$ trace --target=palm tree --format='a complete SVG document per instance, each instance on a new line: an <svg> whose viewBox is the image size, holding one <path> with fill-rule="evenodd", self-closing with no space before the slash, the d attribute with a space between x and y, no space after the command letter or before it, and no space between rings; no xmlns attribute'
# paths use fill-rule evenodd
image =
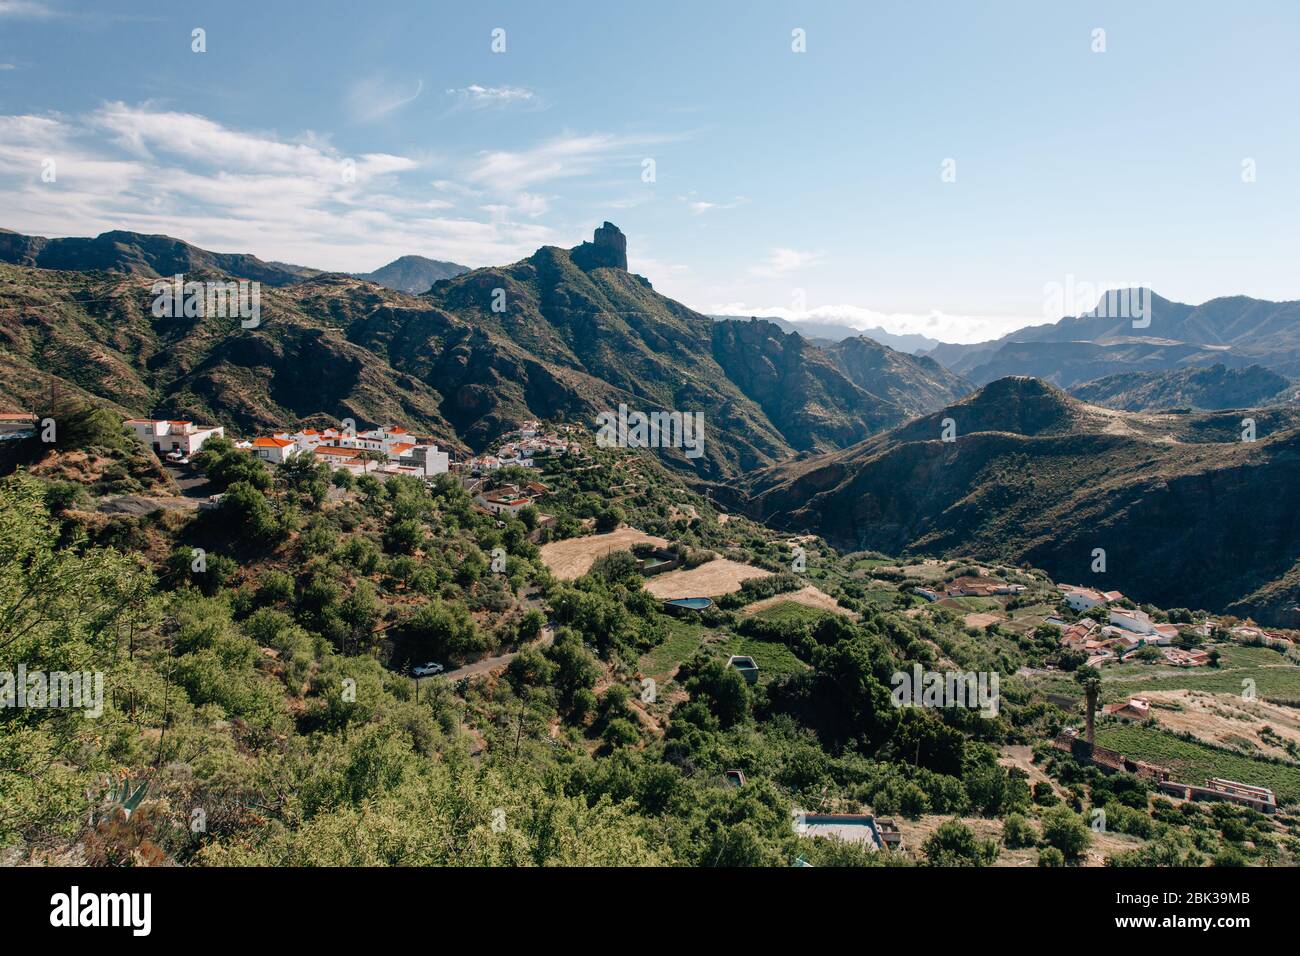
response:
<svg viewBox="0 0 1300 956"><path fill-rule="evenodd" d="M1083 687L1085 695L1086 711L1086 739L1091 747L1095 742L1095 713L1101 685L1101 676L1095 667L1085 666L1075 670L1074 680Z"/></svg>
<svg viewBox="0 0 1300 956"><path fill-rule="evenodd" d="M389 457L388 454L382 451L364 449L357 452L356 457L363 461L363 472L368 472L368 462L373 461L382 463L387 461Z"/></svg>

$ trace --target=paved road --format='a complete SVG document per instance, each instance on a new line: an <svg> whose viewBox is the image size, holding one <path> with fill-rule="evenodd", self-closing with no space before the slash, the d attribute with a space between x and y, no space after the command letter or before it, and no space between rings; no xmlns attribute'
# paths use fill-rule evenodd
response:
<svg viewBox="0 0 1300 956"><path fill-rule="evenodd" d="M164 463L164 468L175 481L183 496L197 499L201 498L205 499L210 495L209 482L206 476L194 469Z"/></svg>
<svg viewBox="0 0 1300 956"><path fill-rule="evenodd" d="M483 659L449 672L445 672L437 676L456 682L462 679L503 669L518 655L518 651ZM554 640L554 630L548 625L543 628L538 639L527 646L539 648L549 646Z"/></svg>

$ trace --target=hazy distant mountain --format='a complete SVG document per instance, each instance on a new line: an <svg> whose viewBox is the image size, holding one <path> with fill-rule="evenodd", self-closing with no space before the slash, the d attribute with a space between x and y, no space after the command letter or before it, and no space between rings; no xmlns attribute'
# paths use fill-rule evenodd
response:
<svg viewBox="0 0 1300 956"><path fill-rule="evenodd" d="M738 479L736 505L786 530L816 532L844 548L970 556L1030 563L1065 581L1091 583L1094 547L1107 550L1106 584L1145 602L1256 614L1261 620L1280 620L1300 595L1300 572L1294 544L1300 537L1300 484L1293 480L1300 453L1300 412L1293 408L1256 409L1258 441L1240 441L1240 412L1149 414L1099 410L1033 378L1003 378L955 404L842 450L783 463ZM946 419L954 423L953 441L942 441Z"/></svg>
<svg viewBox="0 0 1300 956"><path fill-rule="evenodd" d="M797 332L819 344L839 342L846 339L865 336L900 352L916 354L936 348L943 343L920 334L894 334L879 328L859 329L844 324L814 320L793 321L769 316L758 316L778 325L787 332ZM715 320L747 320L749 316L721 315L712 315Z"/></svg>
<svg viewBox="0 0 1300 956"><path fill-rule="evenodd" d="M1143 372L1127 373L1109 376L1073 387L1070 391L1077 398L1091 403L1129 411L1138 411L1180 408L1207 410L1238 409L1293 402L1296 388L1288 379L1258 365L1230 369L1220 363L1209 367L1187 368L1163 373Z"/></svg>
<svg viewBox="0 0 1300 956"><path fill-rule="evenodd" d="M50 269L84 271L97 270L155 277L216 272L242 279L254 280L271 285L288 285L301 277L292 270L301 268L278 266L247 254L214 253L165 235L148 235L118 230L104 233L94 238L49 238L24 235L0 228L0 262Z"/></svg>
<svg viewBox="0 0 1300 956"><path fill-rule="evenodd" d="M1065 387L1126 371L1156 372L1219 364L1235 369L1257 364L1291 378L1300 375L1300 301L1274 302L1239 296L1217 298L1196 306L1173 302L1149 291L1129 290L1129 302L1150 301L1150 316L1136 329L1132 315L1120 316L1120 310L1105 307L1052 323L1023 328L993 341L968 345L942 344L925 354L979 385L1010 374L1031 374Z"/></svg>
<svg viewBox="0 0 1300 956"><path fill-rule="evenodd" d="M410 294L420 294L429 290L435 282L469 272L469 268L455 263L430 259L416 255L404 255L372 272L354 274L356 278L374 282L385 287Z"/></svg>

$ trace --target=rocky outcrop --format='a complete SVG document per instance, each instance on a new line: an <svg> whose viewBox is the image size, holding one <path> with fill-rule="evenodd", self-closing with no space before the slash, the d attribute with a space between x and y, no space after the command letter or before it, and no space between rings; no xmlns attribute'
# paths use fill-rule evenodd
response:
<svg viewBox="0 0 1300 956"><path fill-rule="evenodd" d="M625 235L612 223L606 221L594 231L594 242L585 242L571 251L572 261L585 271L602 267L616 268L626 271L628 266L626 250L627 246Z"/></svg>

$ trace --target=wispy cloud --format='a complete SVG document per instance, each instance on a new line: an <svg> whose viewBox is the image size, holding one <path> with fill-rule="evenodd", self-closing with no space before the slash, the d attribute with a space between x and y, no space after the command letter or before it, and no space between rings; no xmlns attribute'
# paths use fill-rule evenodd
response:
<svg viewBox="0 0 1300 956"><path fill-rule="evenodd" d="M409 82L399 83L377 74L360 79L351 85L345 97L345 106L350 116L357 122L370 122L388 116L419 98L423 88L423 80L416 80L413 90Z"/></svg>
<svg viewBox="0 0 1300 956"><path fill-rule="evenodd" d="M785 275L797 271L821 261L824 257L824 253L820 251L804 251L787 248L778 248L773 250L763 261L751 267L748 272L755 277L773 277Z"/></svg>
<svg viewBox="0 0 1300 956"><path fill-rule="evenodd" d="M745 204L749 201L747 197L739 196L727 202L717 202L698 199L693 198L694 194L677 197L696 215L701 215L712 211L732 209Z"/></svg>
<svg viewBox="0 0 1300 956"><path fill-rule="evenodd" d="M537 108L543 105L541 98L533 91L524 87L504 86L491 87L478 84L472 84L466 87L447 89L446 94L454 99L458 105L474 109L483 109L513 107L526 107Z"/></svg>
<svg viewBox="0 0 1300 956"><path fill-rule="evenodd" d="M49 5L38 0L0 0L0 18L7 17L17 19L41 19L53 17L59 15L57 11Z"/></svg>
<svg viewBox="0 0 1300 956"><path fill-rule="evenodd" d="M590 175L603 167L626 166L631 181L639 180L641 160L647 148L666 141L666 136L624 136L604 133L564 135L544 142L525 150L511 151L483 151L472 165L466 177L469 182L509 192L518 192L541 183L559 179Z"/></svg>

